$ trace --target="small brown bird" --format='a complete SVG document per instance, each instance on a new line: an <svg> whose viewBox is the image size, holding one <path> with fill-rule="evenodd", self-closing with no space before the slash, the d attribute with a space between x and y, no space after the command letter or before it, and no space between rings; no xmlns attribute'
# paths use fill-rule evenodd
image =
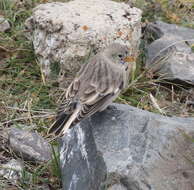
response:
<svg viewBox="0 0 194 190"><path fill-rule="evenodd" d="M85 118L90 116L98 111L102 111L118 96L122 89L126 87L131 69L130 64L126 61L128 60L129 50L126 46L114 43L103 50L90 59L88 64L83 65L73 82L69 86L66 93L66 100L60 105L56 119L56 120L50 128L48 133L53 133L57 135L61 135L65 134L68 129Z"/></svg>

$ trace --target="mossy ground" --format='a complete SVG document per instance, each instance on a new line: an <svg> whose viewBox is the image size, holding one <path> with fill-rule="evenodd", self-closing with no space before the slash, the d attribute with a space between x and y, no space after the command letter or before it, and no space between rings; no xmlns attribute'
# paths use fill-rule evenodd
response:
<svg viewBox="0 0 194 190"><path fill-rule="evenodd" d="M30 0L20 1L4 0L0 0L0 14L10 21L11 28L8 32L0 33L0 128L0 140L1 144L0 149L0 159L1 163L6 162L12 158L17 158L6 146L6 131L10 126L18 127L29 126L46 138L46 133L49 126L53 122L55 109L60 102L64 90L59 88L57 83L44 83L38 61L34 52L32 43L25 38L25 32L24 21L31 15L33 7L40 3L45 3L49 1L45 0ZM186 101L191 99L193 94L192 89L186 88L180 85L176 85L162 80L163 78L153 79L152 74L144 69L145 56L143 47L144 41L142 40L140 55L137 61L136 68L133 72L133 76L129 84L129 88L118 97L116 101L122 103L129 104L147 110L170 116L174 115L186 117L187 116L194 116L194 106L186 104ZM50 189L59 189L61 185L59 179L60 174L58 164L58 155L54 154L54 158L51 162L42 164L25 163L25 170L22 179L19 183L14 185L0 177L0 189L31 189L38 190L43 185L49 185ZM150 21L161 20L186 26L193 27L192 16L190 19L190 14L192 14L193 4L188 10L188 14L183 17L183 10L188 8L179 0L176 5L168 6L168 1L162 0L149 1L143 0L136 0L134 5L144 10L142 21L146 23Z"/></svg>

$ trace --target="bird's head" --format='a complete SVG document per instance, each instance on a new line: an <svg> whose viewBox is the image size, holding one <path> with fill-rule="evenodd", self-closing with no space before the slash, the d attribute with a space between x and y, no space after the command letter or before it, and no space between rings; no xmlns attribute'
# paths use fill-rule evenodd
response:
<svg viewBox="0 0 194 190"><path fill-rule="evenodd" d="M129 48L127 46L116 43L113 43L104 50L104 55L106 56L114 62L114 63L119 64L126 66L128 65L128 59L130 52L129 53Z"/></svg>

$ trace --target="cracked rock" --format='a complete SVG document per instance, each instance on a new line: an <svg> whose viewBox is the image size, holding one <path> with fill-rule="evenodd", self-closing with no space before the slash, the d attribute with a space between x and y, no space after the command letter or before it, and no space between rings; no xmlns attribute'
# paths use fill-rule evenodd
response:
<svg viewBox="0 0 194 190"><path fill-rule="evenodd" d="M56 2L38 5L34 10L31 17L26 22L26 26L31 32L31 38L33 41L35 51L39 58L39 61L42 67L42 70L46 78L51 78L57 74L59 81L64 81L64 77L70 73L74 75L79 69L81 65L88 61L88 57L96 53L103 48L114 42L127 45L130 49L132 55L136 56L138 53L138 49L141 33L141 10L136 8L132 8L128 5L124 3L120 3L108 0L104 1L94 0L77 0L64 3Z"/></svg>
<svg viewBox="0 0 194 190"><path fill-rule="evenodd" d="M35 161L47 161L51 159L51 148L48 142L42 137L36 133L23 130L16 128L12 128L9 133L9 138L8 136L9 142L9 144L13 151L17 153L20 157L26 160Z"/></svg>
<svg viewBox="0 0 194 190"><path fill-rule="evenodd" d="M193 190L194 184L194 166L192 162L194 159L194 146L192 139L194 136L193 118L187 118L167 117L141 110L127 105L117 104L113 104L104 111L95 114L69 130L67 134L61 139L60 153L60 157L62 176L63 190L95 190L113 188L119 186L120 189L141 190L170 190L174 189L179 190Z"/></svg>

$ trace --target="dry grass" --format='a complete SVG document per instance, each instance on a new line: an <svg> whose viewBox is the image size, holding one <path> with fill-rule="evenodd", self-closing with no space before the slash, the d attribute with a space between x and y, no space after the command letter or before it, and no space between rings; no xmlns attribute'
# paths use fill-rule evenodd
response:
<svg viewBox="0 0 194 190"><path fill-rule="evenodd" d="M5 33L0 33L0 111L0 130L1 134L0 139L1 146L0 147L0 160L2 164L13 158L18 158L9 149L7 145L7 132L10 127L29 128L29 130L34 130L38 131L40 135L45 136L48 127L51 123L54 116L57 101L60 101L60 99L63 89L58 88L55 84L49 83L45 85L42 81L40 69L35 55L34 54L32 43L25 38L24 33L25 29L24 24L25 19L29 17L32 9L37 4L41 1L22 1L24 2L14 4L12 0L2 0L0 3L0 13L8 19L11 24L11 30ZM59 189L61 185L59 180L58 155L54 154L55 155L52 161L42 164L37 164L25 162L25 169L22 177L18 184L13 184L5 179L0 178L0 189L32 189L36 190L43 185L49 185L50 189Z"/></svg>

